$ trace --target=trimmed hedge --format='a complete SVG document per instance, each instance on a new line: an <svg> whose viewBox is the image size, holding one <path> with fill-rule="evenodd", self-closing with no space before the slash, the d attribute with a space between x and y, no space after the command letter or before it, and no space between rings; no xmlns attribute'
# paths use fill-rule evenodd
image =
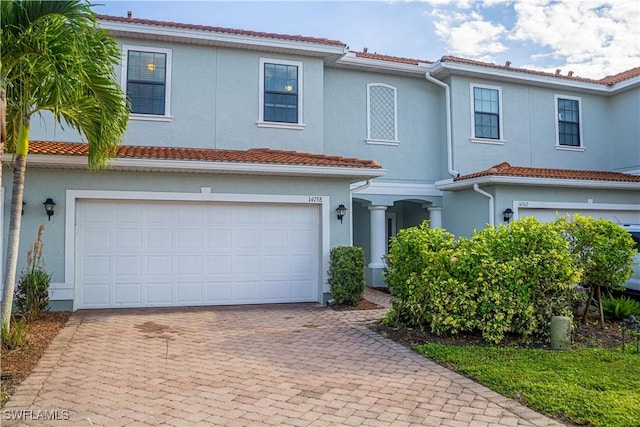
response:
<svg viewBox="0 0 640 427"><path fill-rule="evenodd" d="M498 343L509 333L524 336L548 336L550 316L555 315L571 315L571 301L573 297L573 285L579 282L581 271L576 267L567 242L556 223L544 224L533 218L526 218L498 228L489 227L475 234L470 239L462 238L456 241L453 235L441 229L430 229L427 221L419 227L401 230L391 243L385 273L387 283L392 289L392 309L385 321L389 323L400 323L407 326L430 330L439 335L467 332L480 332L485 340Z"/></svg>
<svg viewBox="0 0 640 427"><path fill-rule="evenodd" d="M365 259L363 249L359 247L343 246L331 248L330 255L329 277L328 280L332 297L338 305L353 305L364 297L365 285Z"/></svg>

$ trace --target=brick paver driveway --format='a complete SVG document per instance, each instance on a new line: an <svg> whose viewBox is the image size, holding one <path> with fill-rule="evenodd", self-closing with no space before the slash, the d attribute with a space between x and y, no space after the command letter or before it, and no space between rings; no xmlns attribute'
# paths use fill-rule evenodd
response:
<svg viewBox="0 0 640 427"><path fill-rule="evenodd" d="M347 426L418 425L423 426L558 425L545 417L468 380L369 330L364 322L381 315L384 311L337 312L317 304L170 309L76 311L30 377L24 381L2 411L2 425L129 426L244 426L248 425ZM385 300L369 291L371 299ZM55 421L42 421L49 418L67 419Z"/></svg>

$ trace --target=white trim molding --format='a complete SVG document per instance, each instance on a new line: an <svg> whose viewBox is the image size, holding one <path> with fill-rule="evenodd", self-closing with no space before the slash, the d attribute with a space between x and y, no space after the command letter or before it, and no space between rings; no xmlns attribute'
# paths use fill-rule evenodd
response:
<svg viewBox="0 0 640 427"><path fill-rule="evenodd" d="M371 184L363 188L362 182L351 184L351 190L353 191L353 195L380 195L403 196L443 196L444 192L438 189L432 184L407 183L397 182L382 182L372 181Z"/></svg>
<svg viewBox="0 0 640 427"><path fill-rule="evenodd" d="M366 97L367 119L367 136L366 141L368 144L379 145L399 146L398 133L398 111L397 88L391 85L383 83L368 83L366 86L367 90ZM372 89L377 87L391 90L393 97L393 139L384 139L372 137L372 124L371 115L372 117L371 93Z"/></svg>
<svg viewBox="0 0 640 427"><path fill-rule="evenodd" d="M585 150L585 136L583 132L582 105L582 98L568 95L554 94L554 108L555 116L554 120L555 126L555 147L557 150L576 151L580 152ZM559 138L559 122L560 120L558 108L558 103L559 99L564 99L578 102L578 128L580 145L578 146L561 145Z"/></svg>
<svg viewBox="0 0 640 427"><path fill-rule="evenodd" d="M470 141L476 143L481 143L497 145L504 145L506 142L504 135L503 124L503 112L502 89L500 86L495 86L470 82L470 92L471 134ZM493 90L497 91L498 99L498 130L499 134L497 139L489 138L484 138L476 136L475 131L475 98L474 89L482 89Z"/></svg>
<svg viewBox="0 0 640 427"><path fill-rule="evenodd" d="M95 200L155 201L173 201L255 203L304 204L318 205L321 211L320 224L321 270L320 282L318 288L318 302L322 303L323 293L329 292L328 279L329 256L330 246L331 206L330 197L321 195L282 195L223 193L212 193L210 187L202 187L199 192L158 192L103 190L67 190L65 204L66 209L65 224L65 243L64 247L65 267L65 282L57 285L55 289L66 290L60 295L69 296L69 289L73 289L73 311L78 308L80 287L75 285L76 262L75 258L76 252L76 213L78 201L90 199Z"/></svg>
<svg viewBox="0 0 640 427"><path fill-rule="evenodd" d="M284 129L295 129L299 130L304 129L303 113L304 95L303 62L299 61L294 61L270 58L260 58L259 81L259 105L258 126L263 127L272 127ZM264 121L264 115L265 74L264 72L265 64L285 65L297 67L297 123L287 123Z"/></svg>
<svg viewBox="0 0 640 427"><path fill-rule="evenodd" d="M357 180L383 176L387 169L380 169L353 167L325 166L255 163L244 163L190 160L147 159L125 158L119 158L108 161L107 170L148 171L152 172L227 173L251 175L311 176L318 176L349 177ZM29 159L29 166L43 166L67 169L87 169L87 160L84 156L30 154ZM10 160L10 154L5 153L2 160Z"/></svg>
<svg viewBox="0 0 640 427"><path fill-rule="evenodd" d="M623 204L583 202L552 202L530 201L523 201L513 200L513 212L514 210L513 220L519 219L519 209L544 209L567 210L589 210L612 211L637 211L640 215L640 204Z"/></svg>
<svg viewBox="0 0 640 427"><path fill-rule="evenodd" d="M137 113L131 113L129 117L133 120L168 121L172 119L170 110L171 102L172 61L172 49L165 48L123 44L122 47L122 64L120 84L125 93L127 92L128 54L129 51L138 51L154 53L161 53L166 55L165 84L165 110L164 115L160 115Z"/></svg>
<svg viewBox="0 0 640 427"><path fill-rule="evenodd" d="M476 184L480 184L534 186L539 186L571 188L605 189L628 190L638 190L638 182L588 180L580 179L543 178L510 176L500 176L491 175L457 181L450 179L443 180L435 182L435 188L439 190L448 191L456 191L471 188Z"/></svg>

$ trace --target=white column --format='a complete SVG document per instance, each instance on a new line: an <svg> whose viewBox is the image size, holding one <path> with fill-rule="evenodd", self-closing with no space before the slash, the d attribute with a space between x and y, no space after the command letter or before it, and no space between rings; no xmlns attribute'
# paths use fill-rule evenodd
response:
<svg viewBox="0 0 640 427"><path fill-rule="evenodd" d="M371 261L369 265L370 268L383 268L384 266L383 257L386 251L386 228L385 213L387 206L369 206L368 208L370 212L370 253Z"/></svg>
<svg viewBox="0 0 640 427"><path fill-rule="evenodd" d="M442 212L443 208L441 207L428 207L430 223L430 228L435 228L442 227Z"/></svg>

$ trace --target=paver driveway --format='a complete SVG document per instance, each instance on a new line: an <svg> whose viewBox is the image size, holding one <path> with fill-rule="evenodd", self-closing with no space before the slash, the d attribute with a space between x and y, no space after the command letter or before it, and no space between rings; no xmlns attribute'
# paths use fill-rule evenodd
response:
<svg viewBox="0 0 640 427"><path fill-rule="evenodd" d="M248 425L347 426L418 425L422 426L559 425L554 421L470 381L369 330L364 323L383 314L384 310L340 312L315 304L261 306L81 311L73 314L69 323L53 343L32 375L24 381L2 411L2 425L129 426L243 426ZM369 290L366 298L384 303L384 297ZM67 420L42 421L54 417Z"/></svg>

